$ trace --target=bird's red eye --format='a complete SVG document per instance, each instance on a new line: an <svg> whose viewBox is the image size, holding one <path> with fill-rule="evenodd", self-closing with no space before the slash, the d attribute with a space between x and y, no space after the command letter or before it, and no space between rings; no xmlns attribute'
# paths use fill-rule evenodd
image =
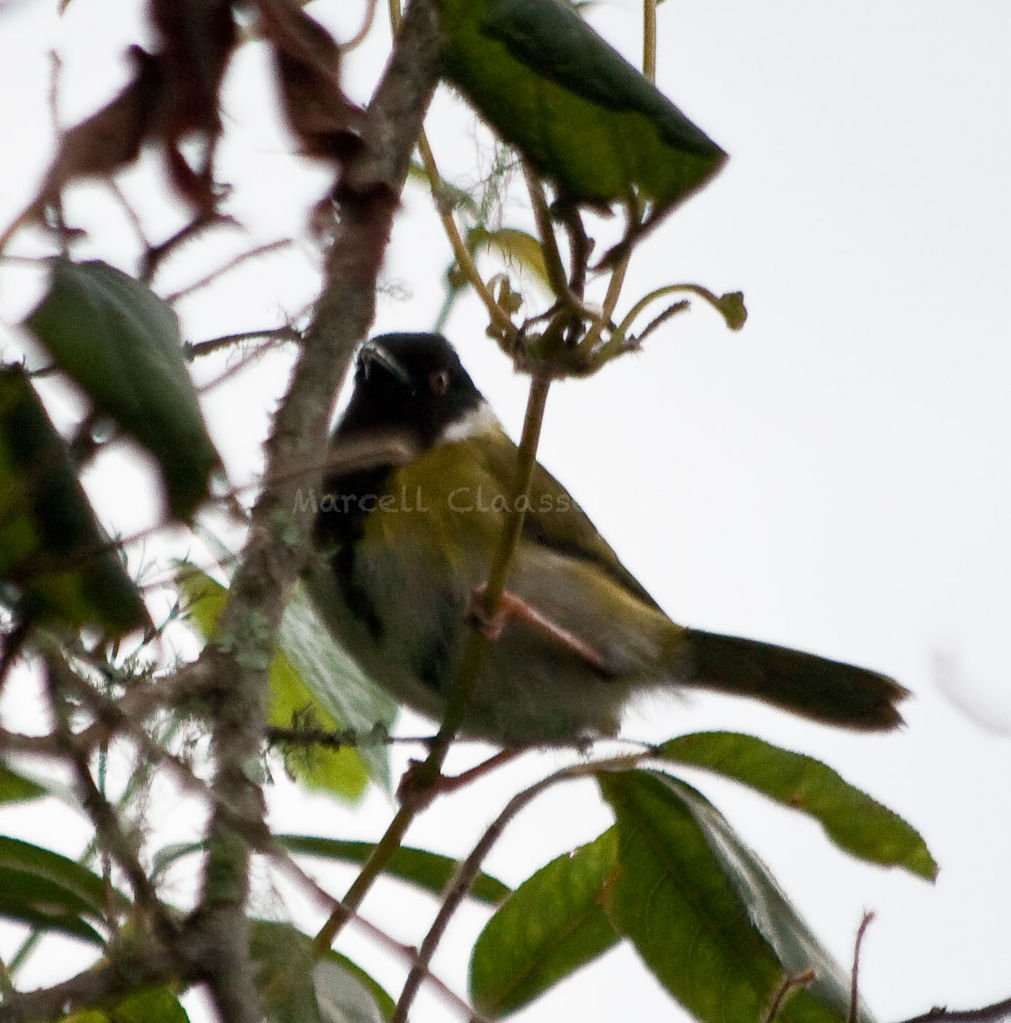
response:
<svg viewBox="0 0 1011 1023"><path fill-rule="evenodd" d="M440 397L445 394L448 389L450 381L449 371L443 369L431 371L429 378L429 383L430 389L433 395Z"/></svg>

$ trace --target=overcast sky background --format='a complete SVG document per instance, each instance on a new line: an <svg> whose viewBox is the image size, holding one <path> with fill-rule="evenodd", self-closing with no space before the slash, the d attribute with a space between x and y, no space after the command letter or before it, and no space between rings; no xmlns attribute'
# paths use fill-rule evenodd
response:
<svg viewBox="0 0 1011 1023"><path fill-rule="evenodd" d="M659 11L659 86L732 156L717 181L689 202L636 256L627 296L679 279L745 293L750 315L746 330L734 335L704 306L670 322L645 349L589 381L559 385L552 391L541 454L672 618L695 625L784 643L886 670L914 691L901 735L870 738L835 732L750 704L710 696L651 701L629 716L627 735L652 739L695 729L737 728L821 757L919 827L942 867L936 886L859 864L832 848L816 827L731 786L694 778L754 845L827 945L845 962L863 910L876 910L861 962L861 991L881 1020L902 1019L938 1004L973 1008L1011 995L1011 828L1008 824L1011 706L1007 659L1011 614L1011 373L1007 305L1011 249L1011 6L1003 1L883 0L837 3L666 0ZM63 59L62 117L71 124L106 100L123 80L122 50L137 37L134 4L74 0L62 25L43 2L0 5L0 225L25 205L50 157L47 50L56 44ZM322 188L318 170L290 170L283 140L266 120L255 47L245 47L230 77L221 177L237 185L231 203L256 241L300 232L306 206ZM190 340L267 325L313 296L313 252L307 247L269 260L179 307ZM377 329L426 329L437 313L448 250L420 188L408 191L388 259ZM547 795L525 813L487 865L510 883L604 828L608 819L588 784ZM670 1018L670 1003L626 948L530 1009L523 1019L539 1023L582 1008L584 1019ZM212 428L237 482L254 474L267 415L284 382L288 356L280 352L238 377L228 403L210 410ZM563 759L546 754L434 807L417 825L410 842L463 854L515 788ZM456 310L446 331L514 435L522 419L526 388L483 335L483 312L470 300ZM273 824L285 829L375 838L392 811L380 793L352 813L279 780L269 794ZM129 533L150 519L142 478L125 460L105 459L88 480L110 525ZM101 230L80 255L100 255L130 271L130 231L99 189L85 189L68 206ZM439 158L450 172L473 174L473 127L442 97L430 117ZM366 914L414 943L432 903L388 888L365 903ZM639 60L639 6L624 0L594 6L589 19L633 61ZM37 286L32 271L0 264L0 310L15 319L30 307ZM348 61L349 89L365 99L386 46L380 32ZM327 2L309 8L345 39L358 27L360 4ZM156 282L166 294L204 272L182 254ZM45 818L37 811L0 817L0 828L36 840ZM54 816L54 845L76 855L84 831ZM192 810L180 802L159 815L170 836L192 827ZM465 966L451 950L435 969L462 992ZM365 948L360 953L395 992L400 970ZM134 196L149 195L150 161L123 181ZM415 1019L453 1019L439 1002L423 999ZM460 942L477 932L485 915L469 909L460 921ZM26 234L11 251L41 255L45 241ZM148 224L156 238L180 215L170 209ZM3 710L11 721L29 712L5 692ZM347 877L319 871L336 892ZM0 342L8 358L21 351L7 335Z"/></svg>

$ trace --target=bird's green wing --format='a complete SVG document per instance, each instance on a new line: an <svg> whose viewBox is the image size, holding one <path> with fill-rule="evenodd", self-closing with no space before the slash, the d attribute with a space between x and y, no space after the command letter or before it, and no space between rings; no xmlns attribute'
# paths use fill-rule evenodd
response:
<svg viewBox="0 0 1011 1023"><path fill-rule="evenodd" d="M659 609L659 605L621 562L615 552L600 534L590 519L561 484L540 463L536 463L532 477L522 535L523 541L540 544L557 552L594 565L608 576L651 607ZM511 444L488 444L485 455L489 471L498 480L511 480L515 468L516 448Z"/></svg>

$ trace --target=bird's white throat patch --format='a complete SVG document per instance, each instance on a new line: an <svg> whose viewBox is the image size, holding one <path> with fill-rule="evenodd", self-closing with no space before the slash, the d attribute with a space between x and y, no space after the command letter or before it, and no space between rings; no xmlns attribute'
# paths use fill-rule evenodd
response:
<svg viewBox="0 0 1011 1023"><path fill-rule="evenodd" d="M445 427L440 437L440 443L452 443L465 441L469 439L502 430L498 419L487 402L483 400L475 408L468 412L461 418L451 423Z"/></svg>

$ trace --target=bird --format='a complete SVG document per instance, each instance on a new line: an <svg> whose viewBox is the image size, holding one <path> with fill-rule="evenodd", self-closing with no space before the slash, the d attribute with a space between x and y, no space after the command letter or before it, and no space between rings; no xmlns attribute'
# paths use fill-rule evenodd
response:
<svg viewBox="0 0 1011 1023"><path fill-rule="evenodd" d="M483 629L490 637L462 717L459 734L508 748L588 742L617 735L626 706L644 694L698 687L751 698L820 722L863 731L885 731L903 724L897 706L908 691L885 674L772 644L700 630L674 622L624 565L568 491L537 462L523 502L524 520L495 622L476 612L510 510L517 449L450 344L441 334L411 332L375 336L358 349L351 397L332 434L328 467L316 506L313 559L304 582L318 613L333 637L370 680L422 715L441 723L472 629Z"/></svg>

